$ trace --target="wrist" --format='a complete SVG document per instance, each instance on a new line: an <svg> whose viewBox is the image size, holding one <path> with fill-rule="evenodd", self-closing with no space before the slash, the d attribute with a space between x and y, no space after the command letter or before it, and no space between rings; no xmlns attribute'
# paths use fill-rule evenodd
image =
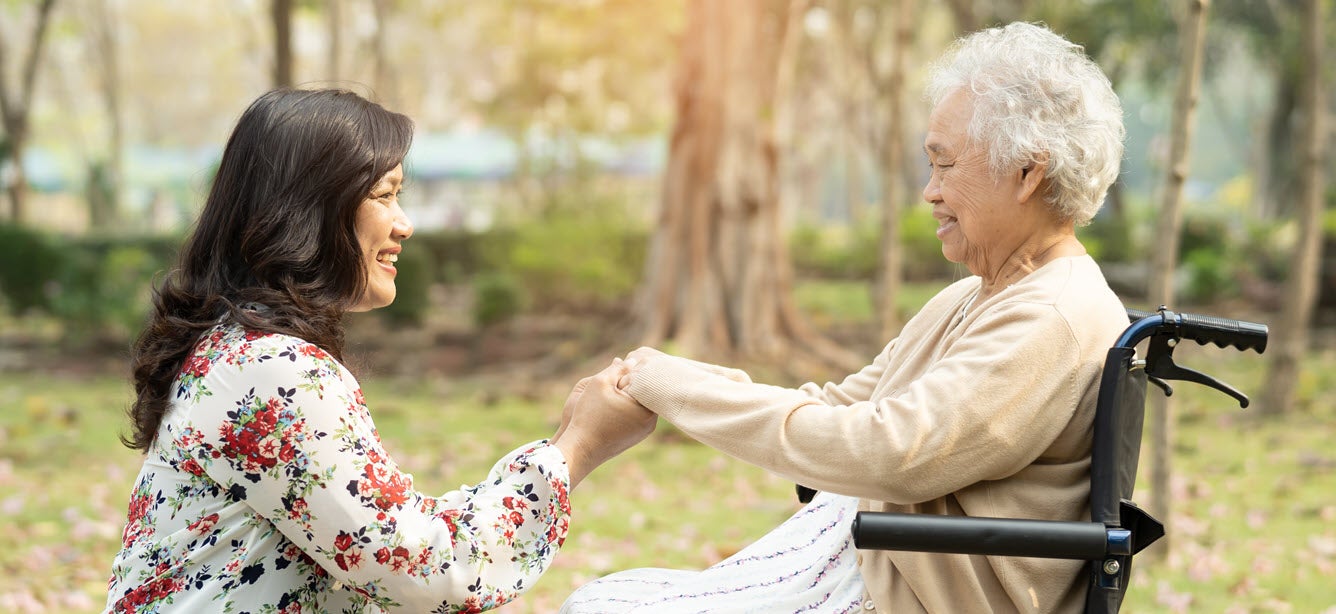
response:
<svg viewBox="0 0 1336 614"><path fill-rule="evenodd" d="M549 441L550 445L555 446L565 459L570 481L570 487L572 491L590 472L587 456L584 452L584 447L569 433L559 433Z"/></svg>

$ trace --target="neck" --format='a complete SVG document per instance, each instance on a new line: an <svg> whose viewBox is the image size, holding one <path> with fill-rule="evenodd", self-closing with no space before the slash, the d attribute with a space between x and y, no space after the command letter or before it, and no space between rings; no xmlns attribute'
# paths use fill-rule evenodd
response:
<svg viewBox="0 0 1336 614"><path fill-rule="evenodd" d="M996 267L991 267L991 271L981 274L982 282L978 298L986 298L995 294L1050 262L1059 258L1086 254L1084 247L1072 233L1065 232L1024 243L1015 250Z"/></svg>

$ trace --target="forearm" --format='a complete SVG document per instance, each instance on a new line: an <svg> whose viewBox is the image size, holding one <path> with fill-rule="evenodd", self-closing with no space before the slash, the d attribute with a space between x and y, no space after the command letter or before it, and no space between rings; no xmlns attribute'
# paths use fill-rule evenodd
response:
<svg viewBox="0 0 1336 614"><path fill-rule="evenodd" d="M981 373L979 364L972 361L949 362L895 394L872 401L865 399L845 404L826 404L806 391L737 382L665 361L646 363L633 374L627 392L692 437L730 455L810 487L853 496L906 504L935 498L981 480L1004 477L1031 462L1070 420L1075 400L1070 395L1069 378L1057 376L1018 385L1019 377L1002 364L994 362L994 373Z"/></svg>

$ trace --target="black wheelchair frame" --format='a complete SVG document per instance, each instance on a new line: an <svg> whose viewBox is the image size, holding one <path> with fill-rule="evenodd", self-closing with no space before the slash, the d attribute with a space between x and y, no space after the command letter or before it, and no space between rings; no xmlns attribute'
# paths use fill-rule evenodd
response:
<svg viewBox="0 0 1336 614"><path fill-rule="evenodd" d="M1263 353L1267 344L1268 328L1262 324L1171 311L1162 306L1154 313L1126 310L1131 323L1108 352L1099 387L1092 444L1090 522L967 517L859 511L851 527L854 544L861 549L1088 560L1089 590L1084 611L1094 614L1118 612L1128 584L1133 556L1166 534L1163 525L1131 501L1139 460L1147 383L1158 385L1168 397L1173 392L1166 380L1180 380L1206 385L1228 394L1246 408L1250 402L1242 392L1207 375L1175 364L1171 354L1182 339ZM1136 345L1149 338L1145 360L1136 359ZM799 498L809 500L814 491L799 486Z"/></svg>

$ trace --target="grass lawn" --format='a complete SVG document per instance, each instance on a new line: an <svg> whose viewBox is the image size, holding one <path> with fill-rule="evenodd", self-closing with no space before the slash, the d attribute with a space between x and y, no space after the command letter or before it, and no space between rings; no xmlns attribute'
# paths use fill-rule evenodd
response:
<svg viewBox="0 0 1336 614"><path fill-rule="evenodd" d="M1336 350L1311 356L1301 392L1306 408L1282 422L1255 424L1225 396L1185 384L1177 385L1174 499L1168 556L1157 562L1141 557L1125 612L1336 612L1336 407ZM67 377L0 373L0 612L87 612L101 609L111 559L118 548L126 498L141 459L117 443L129 386L111 377ZM574 587L610 571L639 566L699 568L720 560L759 536L797 509L790 483L711 451L663 425L650 440L595 472L573 495L574 520L570 538L549 573L520 601L500 610L509 614L553 611ZM565 391L524 398L474 380L428 381L370 379L365 390L386 445L423 491L441 493L481 478L496 458L523 443L552 433ZM1181 363L1221 377L1251 394L1257 391L1263 362L1233 352L1187 344L1178 354Z"/></svg>

